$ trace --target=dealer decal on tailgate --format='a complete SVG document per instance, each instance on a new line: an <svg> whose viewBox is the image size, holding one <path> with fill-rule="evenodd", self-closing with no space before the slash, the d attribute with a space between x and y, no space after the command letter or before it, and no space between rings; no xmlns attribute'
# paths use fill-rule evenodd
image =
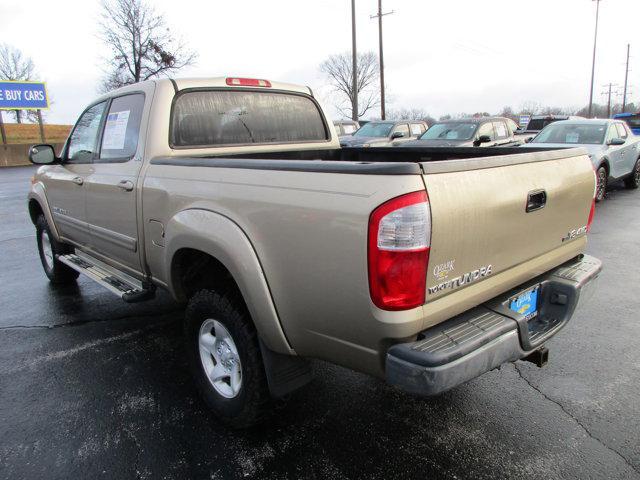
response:
<svg viewBox="0 0 640 480"><path fill-rule="evenodd" d="M429 288L428 289L429 294L433 294L446 289L454 289L466 284L474 282L480 279L492 275L492 265L487 265L480 268L457 277Z"/></svg>

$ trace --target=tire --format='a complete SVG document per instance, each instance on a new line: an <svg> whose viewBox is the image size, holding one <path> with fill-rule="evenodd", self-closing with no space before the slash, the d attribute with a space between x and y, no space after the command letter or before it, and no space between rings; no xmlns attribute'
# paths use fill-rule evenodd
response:
<svg viewBox="0 0 640 480"><path fill-rule="evenodd" d="M207 404L222 422L234 428L247 428L262 421L273 405L268 387L257 335L245 306L242 301L232 294L223 295L211 290L200 290L189 300L186 310L185 338L190 367L198 389Z"/></svg>
<svg viewBox="0 0 640 480"><path fill-rule="evenodd" d="M52 234L44 215L39 215L36 221L36 232L37 244L40 258L44 271L51 283L58 284L69 284L75 282L80 273L57 260L56 255L61 255L73 253L73 248L69 245L58 242Z"/></svg>
<svg viewBox="0 0 640 480"><path fill-rule="evenodd" d="M624 180L625 187L629 189L637 189L640 185L640 159L638 159L634 167L632 174Z"/></svg>
<svg viewBox="0 0 640 480"><path fill-rule="evenodd" d="M604 165L601 165L596 172L596 177L597 183L596 190L595 201L598 202L602 201L605 197L608 179L608 173Z"/></svg>

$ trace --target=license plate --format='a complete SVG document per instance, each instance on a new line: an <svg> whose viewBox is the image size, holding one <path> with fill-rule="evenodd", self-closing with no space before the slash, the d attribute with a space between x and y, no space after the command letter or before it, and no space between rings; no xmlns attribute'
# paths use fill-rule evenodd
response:
<svg viewBox="0 0 640 480"><path fill-rule="evenodd" d="M521 294L510 302L510 309L524 316L528 320L536 316L537 314L537 308L539 287L536 288Z"/></svg>

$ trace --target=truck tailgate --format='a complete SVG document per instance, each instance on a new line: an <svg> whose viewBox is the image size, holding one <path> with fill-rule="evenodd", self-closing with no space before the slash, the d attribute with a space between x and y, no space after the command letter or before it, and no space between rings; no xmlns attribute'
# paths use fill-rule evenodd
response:
<svg viewBox="0 0 640 480"><path fill-rule="evenodd" d="M591 162L583 149L563 150L440 162L423 162L424 179L430 203L432 218L432 233L427 285L426 303L479 282L533 259L548 254L585 235L594 193L595 179Z"/></svg>

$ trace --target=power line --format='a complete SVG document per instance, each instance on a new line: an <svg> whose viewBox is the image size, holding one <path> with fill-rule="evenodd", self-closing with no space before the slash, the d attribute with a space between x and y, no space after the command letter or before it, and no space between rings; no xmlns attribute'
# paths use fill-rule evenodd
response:
<svg viewBox="0 0 640 480"><path fill-rule="evenodd" d="M604 87L608 87L608 91L605 91L600 94L602 95L606 95L608 96L607 105L607 118L611 118L611 104L612 88L619 86L616 84L611 83L603 85Z"/></svg>

